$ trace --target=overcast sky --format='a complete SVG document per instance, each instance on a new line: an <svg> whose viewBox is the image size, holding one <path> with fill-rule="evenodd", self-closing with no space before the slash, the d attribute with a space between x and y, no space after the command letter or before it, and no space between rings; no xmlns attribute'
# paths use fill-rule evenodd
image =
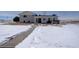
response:
<svg viewBox="0 0 79 59"><path fill-rule="evenodd" d="M43 12L39 12L37 11L33 13L42 14L42 15L45 14L49 15L56 14L59 16L59 19L79 19L79 11L54 11L46 12L48 11ZM0 19L11 19L16 16L23 11L0 11Z"/></svg>

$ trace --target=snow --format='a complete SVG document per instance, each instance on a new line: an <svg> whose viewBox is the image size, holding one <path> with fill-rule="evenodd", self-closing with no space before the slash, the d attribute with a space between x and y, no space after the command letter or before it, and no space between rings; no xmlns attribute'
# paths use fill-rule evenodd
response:
<svg viewBox="0 0 79 59"><path fill-rule="evenodd" d="M16 48L79 48L79 24L66 24L68 25L58 26L40 26L35 29L26 39L25 37L25 40L21 42L21 43L16 46Z"/></svg>
<svg viewBox="0 0 79 59"><path fill-rule="evenodd" d="M4 24L5 23L0 23L0 25Z"/></svg>
<svg viewBox="0 0 79 59"><path fill-rule="evenodd" d="M30 25L26 26L22 25L0 25L0 44L10 39L7 39L7 38L20 33L24 31L26 31L30 28L32 27Z"/></svg>

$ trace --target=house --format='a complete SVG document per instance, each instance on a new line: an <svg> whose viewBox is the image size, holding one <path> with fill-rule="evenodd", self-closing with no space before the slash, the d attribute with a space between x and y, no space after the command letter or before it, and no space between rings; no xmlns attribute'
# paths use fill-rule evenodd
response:
<svg viewBox="0 0 79 59"><path fill-rule="evenodd" d="M48 23L59 24L58 16L54 14L52 15L37 15L37 14L30 11L25 11L19 14L20 18L20 22L25 23L45 23L43 24Z"/></svg>

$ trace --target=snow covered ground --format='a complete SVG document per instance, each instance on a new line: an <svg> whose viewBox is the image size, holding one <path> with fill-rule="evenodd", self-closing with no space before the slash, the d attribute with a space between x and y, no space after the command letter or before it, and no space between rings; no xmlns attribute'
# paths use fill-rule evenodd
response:
<svg viewBox="0 0 79 59"><path fill-rule="evenodd" d="M4 24L5 23L0 23L0 25Z"/></svg>
<svg viewBox="0 0 79 59"><path fill-rule="evenodd" d="M0 25L0 44L7 40L10 40L8 39L7 38L20 33L21 32L26 31L30 28L32 27L30 25L26 26L22 25Z"/></svg>
<svg viewBox="0 0 79 59"><path fill-rule="evenodd" d="M26 39L16 46L16 48L79 48L79 24L69 24L65 25L61 26L63 27L53 26L40 26L36 28L33 32L33 33L30 34Z"/></svg>

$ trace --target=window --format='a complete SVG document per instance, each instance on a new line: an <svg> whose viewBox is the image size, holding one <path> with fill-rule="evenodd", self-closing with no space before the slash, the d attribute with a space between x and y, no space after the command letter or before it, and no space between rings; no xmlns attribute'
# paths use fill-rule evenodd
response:
<svg viewBox="0 0 79 59"><path fill-rule="evenodd" d="M53 18L54 22L56 19L57 18Z"/></svg>
<svg viewBox="0 0 79 59"><path fill-rule="evenodd" d="M47 19L50 20L50 18Z"/></svg>
<svg viewBox="0 0 79 59"><path fill-rule="evenodd" d="M25 14L23 17L27 17Z"/></svg>
<svg viewBox="0 0 79 59"><path fill-rule="evenodd" d="M45 18L42 19L45 21Z"/></svg>

